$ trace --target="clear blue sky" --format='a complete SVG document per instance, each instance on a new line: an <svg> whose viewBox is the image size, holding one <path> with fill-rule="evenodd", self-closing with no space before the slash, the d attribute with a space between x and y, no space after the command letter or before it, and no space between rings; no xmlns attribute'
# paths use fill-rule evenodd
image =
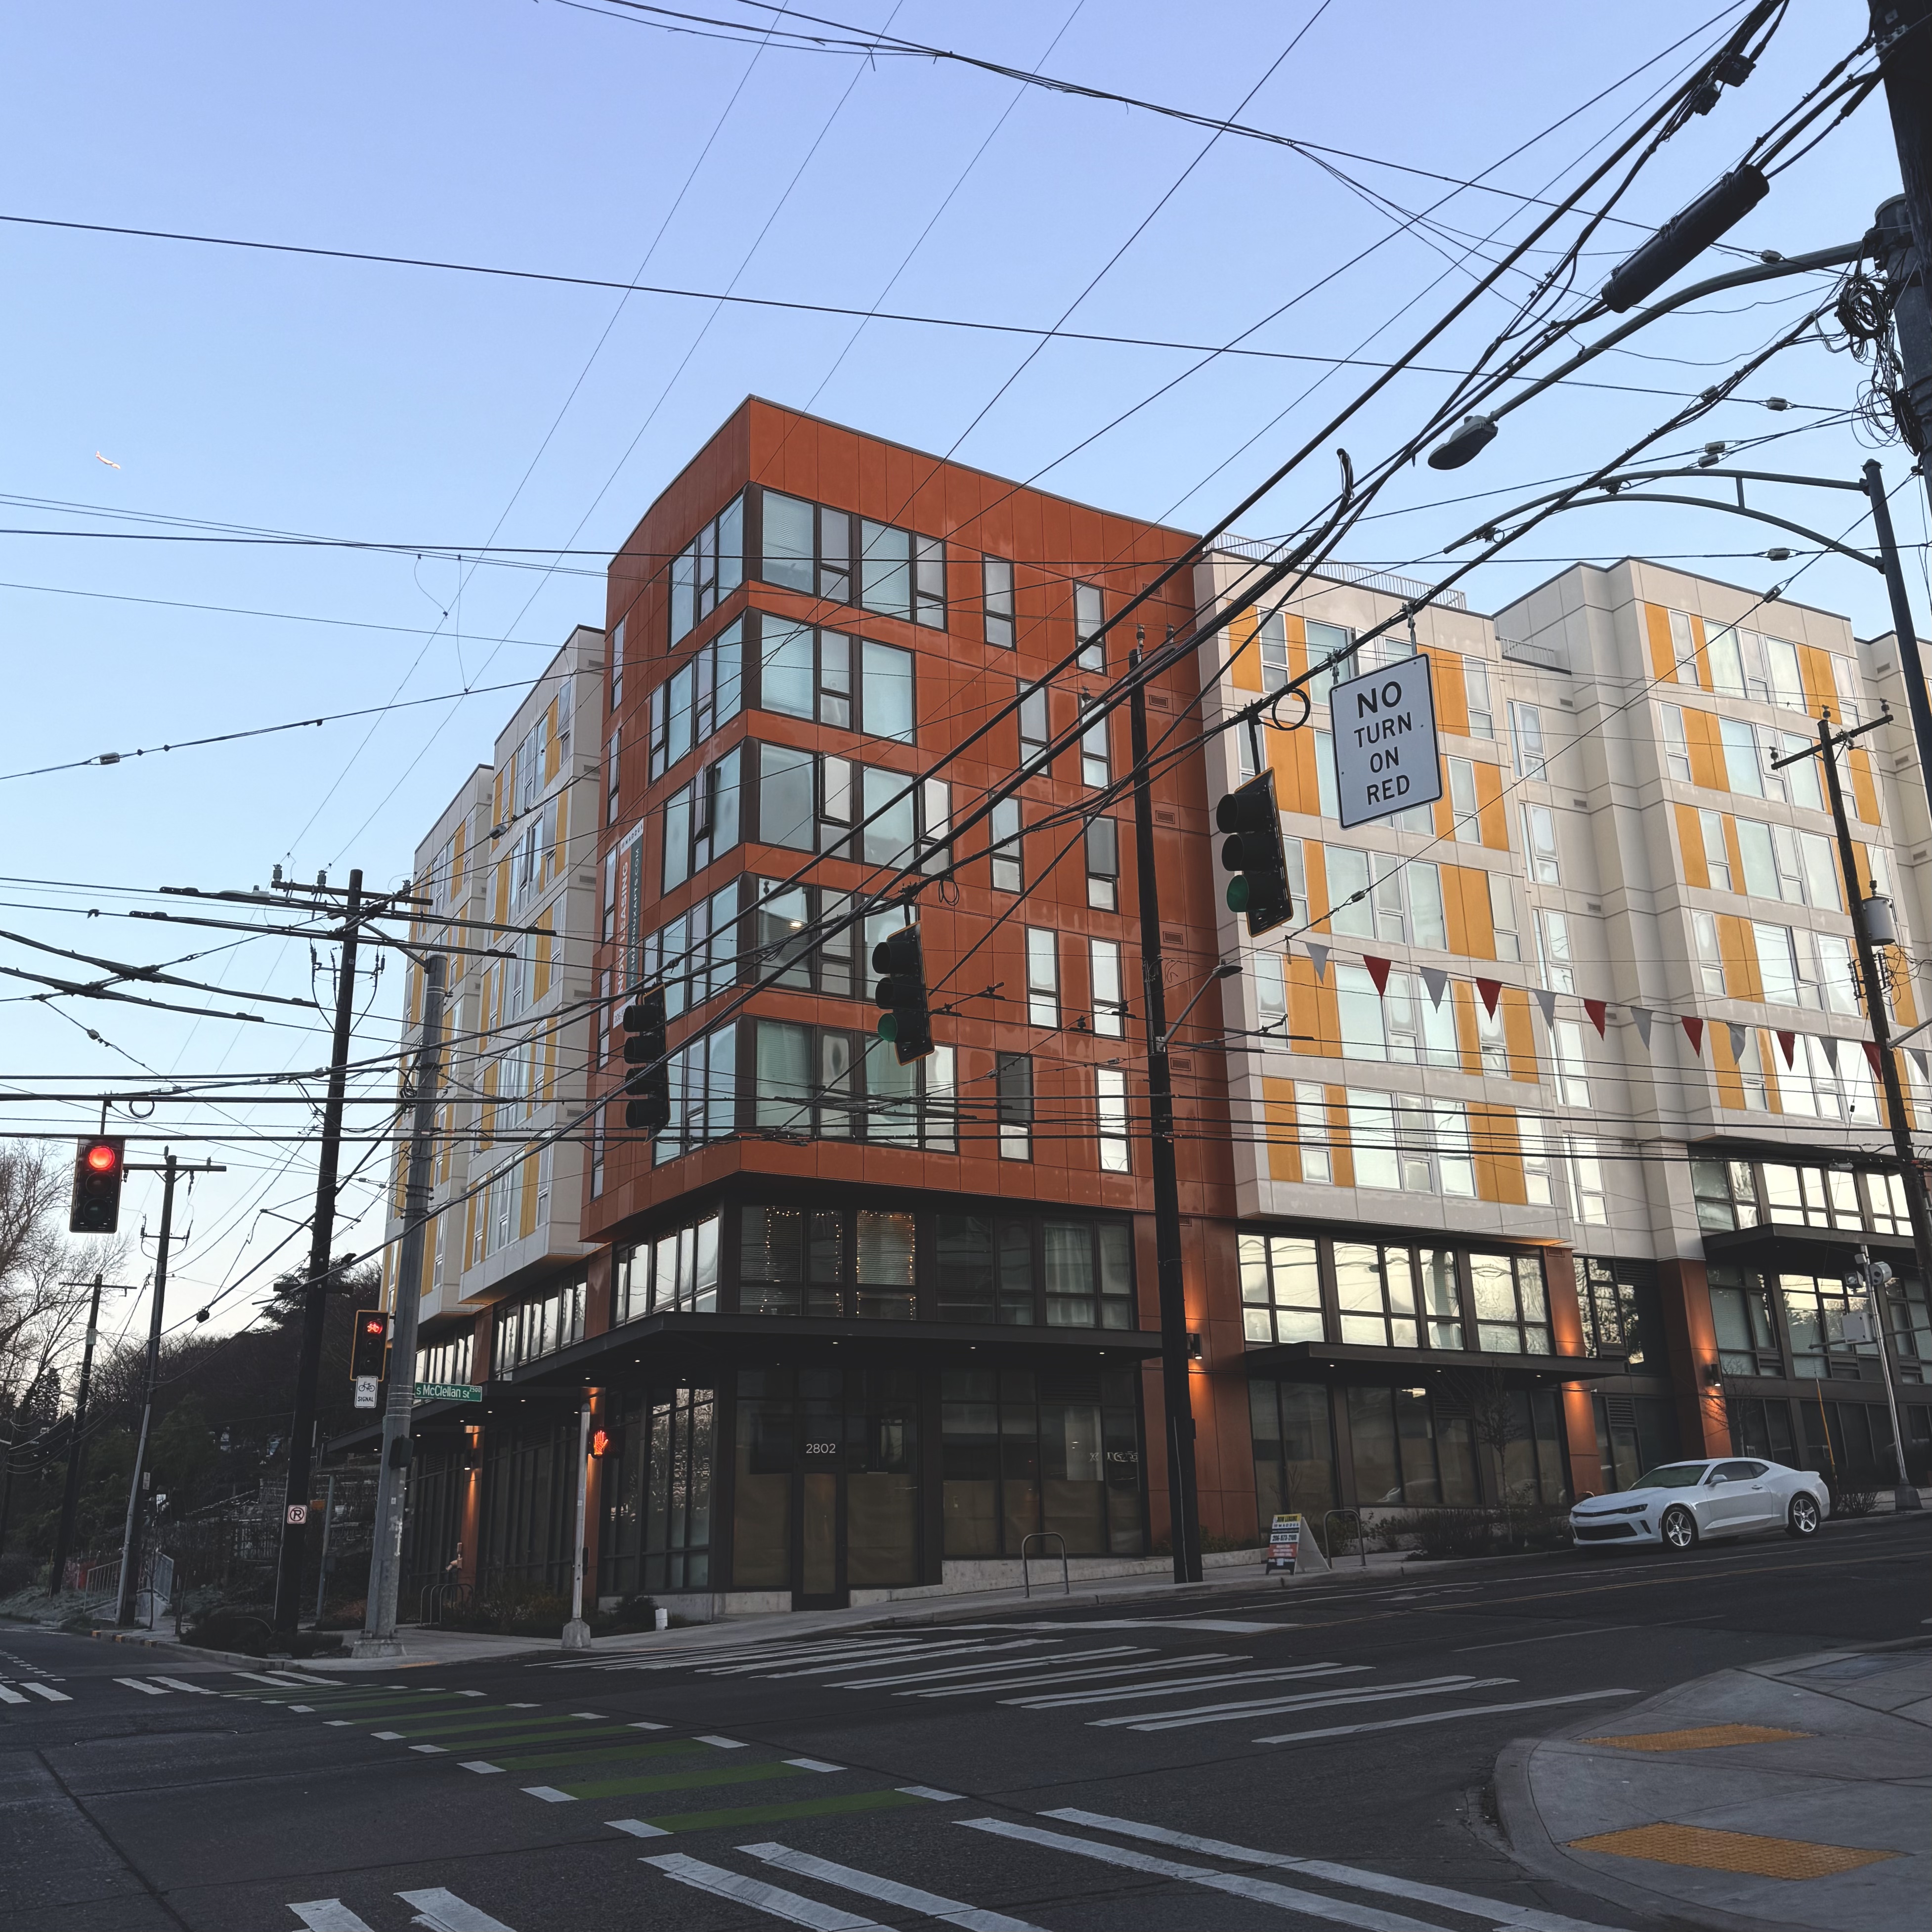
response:
<svg viewBox="0 0 1932 1932"><path fill-rule="evenodd" d="M1216 344L1314 288L1250 344L1318 356L1391 352L1465 283L1444 256L1294 152L937 63L780 51L662 32L542 0L291 10L218 4L167 9L104 3L10 16L0 212L317 244L1030 324L1052 324L1095 281L1069 327ZM1265 472L1356 381L1292 362L1224 358L1096 436L1193 359L1168 352L1054 343L987 407L1028 351L1012 339L762 310L2 225L5 526L125 529L108 511L435 546L614 546L698 442L749 392L1103 504L1200 528ZM550 572L310 549L6 536L0 571L13 727L6 770L518 678L603 604L596 556ZM1495 172L1498 185L1539 194L1688 56L1679 52L1594 107L1591 98L1712 15L1646 0L1601 8L1313 5L849 3L855 22L1166 103L1246 122L1451 176L1486 170L1566 115L1576 117ZM505 692L299 734L4 784L15 874L87 885L248 886L277 863L388 884L514 703ZM1478 465L1450 479L1418 466L1350 545L1354 558L1412 568L1478 516L1445 498L1532 485L1599 462L1796 314L1790 286L1658 329L1599 365L1603 381L1670 393L1575 389L1522 412ZM7 1076L262 1071L321 1062L320 1034L65 1001L108 1045L40 1006L4 1008ZM1646 170L1627 212L1658 222L1712 179L1864 32L1862 4L1797 5L1759 74ZM231 1280L308 1208L310 1152L239 1140L196 1198L177 1312ZM1858 235L1898 178L1881 100L1793 169L1731 239L1792 254ZM1779 574L1738 522L1609 509L1568 518L1469 586L1491 609L1576 554L1712 555L1710 573L1761 589ZM13 881L4 928L114 958L158 961L223 941L53 909L154 902ZM251 941L181 970L237 988L309 991L307 946ZM1848 358L1802 350L1745 391L1842 408L1859 376ZM1359 460L1390 448L1443 391L1442 376L1408 376L1346 434ZM1792 593L1885 628L1876 578L1828 563ZM1774 445L1778 466L1853 475L1864 453L1843 426ZM1293 527L1331 486L1325 458L1246 520L1253 534ZM1520 221L1510 200L1465 193L1438 218L1475 235ZM1810 422L1737 402L1688 442ZM1345 164L1406 208L1448 191L1412 175ZM395 971L374 990L366 1046L392 1042ZM92 1121L38 1105L11 1114L64 1134ZM1618 229L1593 244L1592 282L1629 245ZM1924 538L1923 497L1900 495L1901 537ZM128 1222L158 1204L137 1184ZM0 965L43 963L0 942Z"/></svg>

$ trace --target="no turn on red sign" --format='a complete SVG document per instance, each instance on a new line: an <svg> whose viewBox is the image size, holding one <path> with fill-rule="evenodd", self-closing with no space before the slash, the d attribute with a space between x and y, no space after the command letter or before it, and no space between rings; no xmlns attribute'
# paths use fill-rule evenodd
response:
<svg viewBox="0 0 1932 1932"><path fill-rule="evenodd" d="M1335 686L1329 698L1340 824L1347 828L1382 818L1410 806L1433 802L1442 793L1430 659L1420 654Z"/></svg>

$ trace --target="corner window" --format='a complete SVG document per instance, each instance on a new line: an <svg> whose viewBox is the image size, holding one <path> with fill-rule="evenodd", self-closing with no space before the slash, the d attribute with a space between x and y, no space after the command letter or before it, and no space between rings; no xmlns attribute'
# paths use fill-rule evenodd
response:
<svg viewBox="0 0 1932 1932"><path fill-rule="evenodd" d="M674 646L740 585L742 580L742 533L743 499L734 499L673 560L670 575L670 643Z"/></svg>
<svg viewBox="0 0 1932 1932"><path fill-rule="evenodd" d="M651 692L649 705L650 754L647 776L654 781L740 712L742 698L742 622L728 626L716 639L694 651Z"/></svg>
<svg viewBox="0 0 1932 1932"><path fill-rule="evenodd" d="M614 1261L613 1305L614 1321L620 1323L659 1312L714 1312L717 1304L719 1217L714 1214L694 1225L676 1228L618 1252Z"/></svg>
<svg viewBox="0 0 1932 1932"><path fill-rule="evenodd" d="M957 1115L952 1048L940 1046L927 1058L902 1066L890 1046L872 1036L762 1018L755 1022L754 1125L796 1138L856 1138L947 1153L956 1151Z"/></svg>

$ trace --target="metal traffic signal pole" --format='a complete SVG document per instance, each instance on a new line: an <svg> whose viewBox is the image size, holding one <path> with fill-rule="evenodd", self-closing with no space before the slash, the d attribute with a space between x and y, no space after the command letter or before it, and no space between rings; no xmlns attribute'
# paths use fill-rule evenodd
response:
<svg viewBox="0 0 1932 1932"><path fill-rule="evenodd" d="M1828 706L1817 723L1818 746L1853 924L1858 963L1876 1059L1884 1091L1892 1140L1905 1192L1919 1280L1932 1283L1932 1213L1928 1213L1924 1175L1912 1144L1895 1051L1891 1042L1884 986L1868 916L1869 898L1859 877L1836 758L1836 749L1889 720L1890 712L1851 733L1833 729ZM1898 1424L1884 1295L1874 1292L1870 1297L1881 1368L1893 1417L1893 1446L1898 1473L1896 1507L1918 1509L1920 1498L1907 1478L1903 1441ZM1813 754L1808 750L1773 762L1774 768Z"/></svg>
<svg viewBox="0 0 1932 1932"><path fill-rule="evenodd" d="M422 1034L413 1082L413 1115L407 1160L404 1230L396 1270L388 1387L364 1631L353 1648L357 1658L401 1654L396 1626L414 1389L415 1361L423 1261L430 1213L446 966L442 954L431 954L426 961Z"/></svg>
<svg viewBox="0 0 1932 1932"><path fill-rule="evenodd" d="M289 1458L274 1599L274 1626L284 1637L293 1636L300 1611L320 1364L325 1335L347 1064L352 1043L359 914L362 910L362 872L350 872L344 920L331 1060L321 1128L316 1190L289 1448Z"/></svg>
<svg viewBox="0 0 1932 1932"><path fill-rule="evenodd" d="M1894 312L1904 381L1924 434L1932 434L1932 318L1928 313L1927 266L1932 262L1932 0L1870 0L1870 16L1900 168L1904 214L1916 260L1908 260L1903 248L1888 250L1883 263L1894 298ZM1882 218L1896 206L1888 202L1879 212Z"/></svg>
<svg viewBox="0 0 1932 1932"><path fill-rule="evenodd" d="M164 1177L163 1204L145 1370L142 1408L129 1490L115 1618L117 1625L124 1627L131 1623L139 1551L140 1502L158 1372L176 1185L182 1172L224 1172L224 1167L206 1162L185 1169L171 1151L166 1151L160 1166L128 1163L124 1172L160 1172Z"/></svg>
<svg viewBox="0 0 1932 1932"><path fill-rule="evenodd" d="M1148 724L1144 685L1137 680L1130 697L1137 888L1142 959L1144 1026L1148 1050L1150 1142L1173 1572L1176 1584L1200 1581L1202 1574L1180 1224L1148 757ZM1142 654L1137 644L1129 661L1138 670Z"/></svg>
<svg viewBox="0 0 1932 1932"><path fill-rule="evenodd" d="M68 1452L62 1504L55 1544L50 1579L50 1594L58 1596L74 1530L84 1454L83 1439L104 1282L98 1271L92 1282L92 1295Z"/></svg>

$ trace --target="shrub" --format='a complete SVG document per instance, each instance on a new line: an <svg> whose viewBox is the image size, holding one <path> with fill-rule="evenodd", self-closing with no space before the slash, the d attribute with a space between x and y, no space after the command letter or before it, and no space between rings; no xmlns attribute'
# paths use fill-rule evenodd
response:
<svg viewBox="0 0 1932 1932"><path fill-rule="evenodd" d="M184 1642L201 1647L260 1657L277 1654L308 1657L340 1654L342 1646L339 1636L301 1632L291 1640L280 1637L273 1628L272 1605L226 1603L214 1592L192 1592L182 1603L177 1630Z"/></svg>
<svg viewBox="0 0 1932 1932"><path fill-rule="evenodd" d="M1836 1490L1831 1496L1832 1515L1850 1518L1868 1516L1876 1512L1877 1493L1874 1489L1847 1487Z"/></svg>

